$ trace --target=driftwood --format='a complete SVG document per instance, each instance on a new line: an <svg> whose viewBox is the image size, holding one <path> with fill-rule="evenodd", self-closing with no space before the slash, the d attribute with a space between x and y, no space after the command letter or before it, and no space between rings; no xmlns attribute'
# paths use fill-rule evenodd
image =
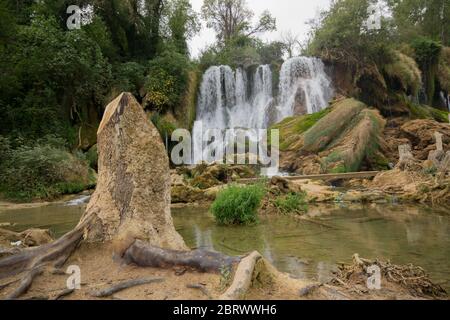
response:
<svg viewBox="0 0 450 320"><path fill-rule="evenodd" d="M152 277L150 278L143 278L130 280L122 282L119 283L107 288L98 290L95 290L90 294L94 297L107 297L112 295L120 291L133 287L141 285L165 281L165 279L163 278L156 278Z"/></svg>
<svg viewBox="0 0 450 320"><path fill-rule="evenodd" d="M239 257L232 257L224 255L220 253L201 250L187 251L182 251L163 249L152 246L140 240L137 240L125 251L124 258L128 263L134 263L142 267L169 268L169 267L182 266L191 268L203 272L219 272L224 267L230 267L239 261Z"/></svg>
<svg viewBox="0 0 450 320"><path fill-rule="evenodd" d="M439 298L447 297L447 292L439 284L433 283L426 273L421 267L410 264L406 265L397 265L393 264L388 261L372 260L362 258L357 254L353 254L353 263L350 265L341 265L330 283L338 285L360 294L365 293L355 289L356 285L365 285L368 276L367 269L370 266L375 265L379 267L383 281L387 281L395 284L407 290L412 296Z"/></svg>

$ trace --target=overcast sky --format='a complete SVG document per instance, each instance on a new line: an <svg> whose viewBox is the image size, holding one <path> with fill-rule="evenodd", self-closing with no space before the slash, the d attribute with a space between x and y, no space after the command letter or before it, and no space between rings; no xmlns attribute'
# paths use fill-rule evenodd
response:
<svg viewBox="0 0 450 320"><path fill-rule="evenodd" d="M260 37L265 40L276 40L280 39L280 33L291 30L293 34L298 34L302 39L306 38L308 28L305 23L310 19L315 17L320 9L328 8L330 0L247 0L248 5L255 13L255 20L265 10L269 10L277 20L277 24L278 30L275 32L262 34ZM199 35L190 41L190 47L192 56L196 58L201 50L215 41L215 34L213 30L207 28L203 24L203 28ZM194 10L199 13L204 0L190 0Z"/></svg>

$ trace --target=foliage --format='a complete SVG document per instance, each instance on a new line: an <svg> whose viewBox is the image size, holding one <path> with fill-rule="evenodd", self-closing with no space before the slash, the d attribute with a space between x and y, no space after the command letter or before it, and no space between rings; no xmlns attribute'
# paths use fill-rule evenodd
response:
<svg viewBox="0 0 450 320"><path fill-rule="evenodd" d="M123 92L131 92L136 96L140 96L140 89L144 86L145 82L145 77L146 69L143 65L136 62L129 61L124 63L119 63L114 66L114 78L115 87L118 91Z"/></svg>
<svg viewBox="0 0 450 320"><path fill-rule="evenodd" d="M447 92L448 93L450 93L450 47L446 47L442 49L438 65L438 75L437 73L438 78L441 88Z"/></svg>
<svg viewBox="0 0 450 320"><path fill-rule="evenodd" d="M172 134L177 128L176 124L173 123L169 121L163 117L158 113L153 113L150 119L152 123L153 123L160 134L165 143L166 139L171 140L170 138Z"/></svg>
<svg viewBox="0 0 450 320"><path fill-rule="evenodd" d="M178 105L188 85L189 75L190 63L187 57L179 53L171 51L166 51L149 63L149 74L146 79L145 89L147 93L145 106L150 108L155 111L160 112L164 112Z"/></svg>
<svg viewBox="0 0 450 320"><path fill-rule="evenodd" d="M404 54L400 52L396 51L393 55L394 55L393 61L383 66L384 71L390 78L395 79L400 83L402 89L406 92L411 92L412 96L417 96L419 90L422 82L421 73L415 61L411 58Z"/></svg>
<svg viewBox="0 0 450 320"><path fill-rule="evenodd" d="M16 42L5 50L0 67L4 76L0 82L0 89L2 93L0 100L0 111L2 115L0 122L0 133L9 134L16 132L28 137L41 136L52 133L67 137L66 128L70 125L70 121L78 119L78 114L86 104L102 104L111 75L109 66L97 44L82 30L78 30L71 32L63 32L58 27L55 19L35 15L30 26L21 26L17 34Z"/></svg>
<svg viewBox="0 0 450 320"><path fill-rule="evenodd" d="M274 205L281 213L286 214L294 213L298 214L306 212L308 208L306 201L305 202L306 193L290 193L286 195L276 198L273 202Z"/></svg>
<svg viewBox="0 0 450 320"><path fill-rule="evenodd" d="M242 224L246 225L255 223L258 221L257 214L257 209L259 208L261 201L265 194L265 188L261 185L242 186L232 185L220 192L211 207L211 210L219 224L228 225Z"/></svg>
<svg viewBox="0 0 450 320"><path fill-rule="evenodd" d="M174 0L167 3L164 7L163 18L167 22L163 25L166 29L163 32L168 41L172 43L178 52L187 56L189 53L187 41L193 38L201 29L201 25L199 17L192 7L188 0Z"/></svg>
<svg viewBox="0 0 450 320"><path fill-rule="evenodd" d="M32 145L22 144L16 148L8 148L2 154L2 166L0 172L0 189L4 194L8 198L28 201L37 198L46 199L54 197L61 194L79 192L85 189L93 182L86 161L79 155L74 155L60 147L56 147L50 143L43 144L44 140ZM12 144L2 137L0 140L2 147Z"/></svg>

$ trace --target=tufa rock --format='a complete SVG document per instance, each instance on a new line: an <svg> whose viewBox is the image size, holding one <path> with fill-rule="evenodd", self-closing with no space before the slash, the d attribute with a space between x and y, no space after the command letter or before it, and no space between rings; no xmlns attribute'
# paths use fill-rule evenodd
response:
<svg viewBox="0 0 450 320"><path fill-rule="evenodd" d="M148 241L151 245L167 249L174 249L181 250L186 249L183 239L175 230L170 210L170 187L171 183L169 167L169 160L157 129L147 118L143 109L131 93L122 93L106 107L103 119L98 130L98 165L99 169L97 187L80 222L81 225L85 219L95 217L85 232L86 241L103 241L129 239L139 239Z"/></svg>

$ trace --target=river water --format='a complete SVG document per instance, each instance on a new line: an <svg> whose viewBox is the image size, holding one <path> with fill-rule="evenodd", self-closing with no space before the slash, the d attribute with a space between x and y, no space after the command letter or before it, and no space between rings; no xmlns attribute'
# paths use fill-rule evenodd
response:
<svg viewBox="0 0 450 320"><path fill-rule="evenodd" d="M310 206L307 221L288 216L279 216L263 217L257 226L233 227L217 226L208 208L194 207L172 210L175 226L190 248L211 249L233 255L240 255L257 249L280 270L301 278L316 279L320 281L327 281L338 262L350 262L353 254L357 253L366 258L380 258L398 264L412 263L421 266L428 271L433 280L450 290L450 210L421 206L391 205L358 205L344 206L335 204L326 206ZM37 208L7 209L0 209L0 226L19 231L32 227L49 228L58 237L69 231L77 224L85 206L85 201L57 204Z"/></svg>

